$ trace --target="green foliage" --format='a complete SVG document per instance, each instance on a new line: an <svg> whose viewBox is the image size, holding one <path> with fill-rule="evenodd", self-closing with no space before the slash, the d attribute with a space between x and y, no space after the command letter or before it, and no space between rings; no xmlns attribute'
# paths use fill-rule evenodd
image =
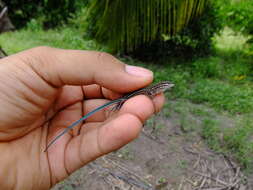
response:
<svg viewBox="0 0 253 190"><path fill-rule="evenodd" d="M251 0L236 1L232 1L226 0L229 2L225 2L225 3L220 0L220 5L222 6L221 13L222 17L225 18L225 21L227 25L235 31L239 32L245 35L251 35L251 37L248 41L250 47L249 48L248 53L253 56L253 36L252 38L253 32L253 12L252 14L253 6L253 1Z"/></svg>
<svg viewBox="0 0 253 190"><path fill-rule="evenodd" d="M69 26L78 30L82 33L85 31L85 37L87 40L87 36L90 36L86 34L88 31L88 34L90 30L88 29L89 25L89 22L87 20L87 7L83 7L81 8L74 14L68 19Z"/></svg>
<svg viewBox="0 0 253 190"><path fill-rule="evenodd" d="M25 26L27 21L34 17L39 16L37 15L42 13L41 12L42 1L38 0L3 0L3 1L8 7L8 14L10 17L15 27L20 28Z"/></svg>
<svg viewBox="0 0 253 190"><path fill-rule="evenodd" d="M28 22L32 19L36 18L40 18L41 21L43 21L43 24L46 28L60 25L65 22L66 22L69 17L77 10L81 7L86 5L88 1L89 0L79 0L77 1L65 0L12 0L10 1L4 0L5 4L8 6L9 10L9 15L12 21L17 28L21 28L25 26L27 22Z"/></svg>
<svg viewBox="0 0 253 190"><path fill-rule="evenodd" d="M253 8L253 1L251 0L242 0L244 1L239 1L231 2L227 4L223 5L222 13L224 18L226 18L226 22L228 26L232 28L236 31L238 31L247 34L253 34L253 16L252 12Z"/></svg>
<svg viewBox="0 0 253 190"><path fill-rule="evenodd" d="M75 1L69 0L44 0L43 9L43 15L45 18L44 23L46 27L47 28L51 27L64 23L69 18L70 14L74 12L76 8Z"/></svg>
<svg viewBox="0 0 253 190"><path fill-rule="evenodd" d="M113 50L118 51L128 52L135 49L142 44L149 43L162 37L162 33L171 37L180 31L194 18L198 17L203 10L206 4L206 0L153 0L138 0L140 1L132 0L93 0L89 8L89 19L93 28L91 33L96 37L97 41L108 44Z"/></svg>
<svg viewBox="0 0 253 190"><path fill-rule="evenodd" d="M213 77L220 78L222 77L222 70L223 68L222 61L220 58L216 57L210 57L208 62L207 63L206 59L199 59L193 62L192 67L192 71L194 76L198 78L209 78Z"/></svg>
<svg viewBox="0 0 253 190"><path fill-rule="evenodd" d="M37 20L35 19L31 19L27 24L26 26L29 30L34 31L41 31L43 29L43 25L42 20L41 22L38 18Z"/></svg>
<svg viewBox="0 0 253 190"><path fill-rule="evenodd" d="M242 84L248 81L253 81L253 77L252 72L253 66L252 61L252 57L249 56L242 51L231 51L225 54L224 53L218 56L223 56L223 65L224 69L222 70L224 71L223 78L225 75L227 79L234 83L238 84Z"/></svg>
<svg viewBox="0 0 253 190"><path fill-rule="evenodd" d="M175 35L170 37L170 36L162 34L162 37L148 43L141 44L135 51L131 52L133 56L145 61L151 61L161 59L161 61L169 59L172 57L180 57L186 59L190 59L194 57L203 56L207 56L213 52L213 48L212 39L214 35L219 34L224 25L224 21L219 13L220 9L216 1L208 1L202 15L193 19L191 22L178 33Z"/></svg>

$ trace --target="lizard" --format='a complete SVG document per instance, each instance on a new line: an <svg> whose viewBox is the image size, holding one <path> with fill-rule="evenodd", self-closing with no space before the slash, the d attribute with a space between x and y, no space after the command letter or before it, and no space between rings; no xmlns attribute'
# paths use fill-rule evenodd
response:
<svg viewBox="0 0 253 190"><path fill-rule="evenodd" d="M91 111L78 120L73 123L65 129L58 135L54 138L50 142L46 147L44 151L45 152L47 151L50 146L62 136L69 131L75 126L79 123L83 121L97 112L106 108L112 105L116 104L116 106L111 110L115 111L119 110L121 108L125 101L126 101L132 97L139 95L145 95L150 98L152 99L154 96L158 94L166 91L174 86L175 85L168 81L163 81L156 84L137 90L126 95L122 97L111 101L102 105Z"/></svg>

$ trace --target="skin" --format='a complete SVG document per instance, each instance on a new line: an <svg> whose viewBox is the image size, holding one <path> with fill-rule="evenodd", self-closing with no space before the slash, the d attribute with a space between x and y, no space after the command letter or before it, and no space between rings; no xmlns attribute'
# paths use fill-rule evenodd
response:
<svg viewBox="0 0 253 190"><path fill-rule="evenodd" d="M5 190L12 189L26 190L35 189L48 189L87 163L103 155L118 149L138 137L144 122L155 112L160 110L164 102L164 97L161 93L152 100L145 96L141 95L132 98L125 103L119 112L109 115L104 111L97 113L83 123L74 128L71 132L65 135L49 148L48 152L43 152L48 142L66 127L86 113L112 99L118 98L120 95L146 86L152 82L153 78L152 72L145 69L126 65L109 54L98 52L58 49L47 47L39 47L4 58L0 60L0 161L0 187Z"/></svg>

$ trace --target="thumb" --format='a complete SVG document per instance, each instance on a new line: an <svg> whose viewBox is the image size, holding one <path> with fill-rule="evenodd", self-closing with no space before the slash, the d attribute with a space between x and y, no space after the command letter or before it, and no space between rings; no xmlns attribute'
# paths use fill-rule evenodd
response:
<svg viewBox="0 0 253 190"><path fill-rule="evenodd" d="M123 63L109 54L101 52L92 51L70 50L66 50L47 47L38 47L17 54L17 56L21 56L23 60L33 68L37 74L47 82L53 86L58 87L65 85L80 85L97 84L109 89L122 93L137 89L147 85L153 81L153 73L146 69L139 67L127 65Z"/></svg>

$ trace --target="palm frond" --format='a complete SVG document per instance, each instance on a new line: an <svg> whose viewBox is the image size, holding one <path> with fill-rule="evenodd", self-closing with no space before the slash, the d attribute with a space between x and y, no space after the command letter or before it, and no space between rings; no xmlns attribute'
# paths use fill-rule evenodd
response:
<svg viewBox="0 0 253 190"><path fill-rule="evenodd" d="M204 9L207 0L92 0L89 10L94 15L100 15L95 24L95 35L97 40L106 42L111 47L115 50L131 51L140 45L158 38L163 34L173 36L181 30L194 18L200 15Z"/></svg>

